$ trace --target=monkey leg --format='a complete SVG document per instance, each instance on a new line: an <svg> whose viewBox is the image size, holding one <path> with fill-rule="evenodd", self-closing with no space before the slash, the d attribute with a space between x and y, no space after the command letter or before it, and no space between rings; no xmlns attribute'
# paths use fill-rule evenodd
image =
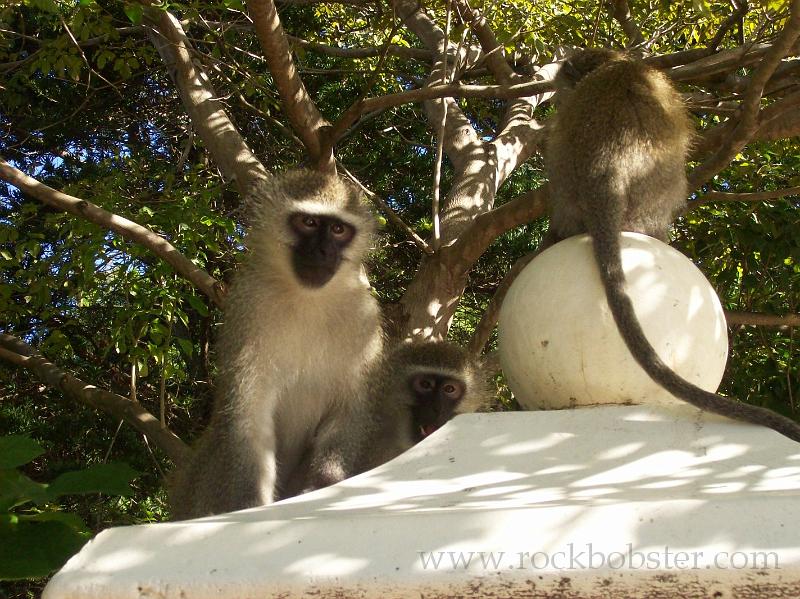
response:
<svg viewBox="0 0 800 599"><path fill-rule="evenodd" d="M326 487L341 481L355 474L356 461L360 453L363 441L362 435L354 434L352 423L357 421L359 412L362 408L361 403L362 393L354 393L349 398L342 401L342 405L332 411L319 427L311 448L305 492Z"/></svg>

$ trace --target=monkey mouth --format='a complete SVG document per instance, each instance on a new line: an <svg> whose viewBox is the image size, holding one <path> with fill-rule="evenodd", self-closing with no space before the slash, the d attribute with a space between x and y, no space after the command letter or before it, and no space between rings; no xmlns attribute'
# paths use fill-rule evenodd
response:
<svg viewBox="0 0 800 599"><path fill-rule="evenodd" d="M422 438L425 438L437 430L438 430L439 426L432 424L421 426L419 432Z"/></svg>

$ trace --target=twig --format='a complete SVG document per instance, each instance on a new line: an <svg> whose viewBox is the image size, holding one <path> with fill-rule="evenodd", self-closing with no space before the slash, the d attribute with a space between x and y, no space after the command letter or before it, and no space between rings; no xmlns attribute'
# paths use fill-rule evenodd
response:
<svg viewBox="0 0 800 599"><path fill-rule="evenodd" d="M792 195L800 195L800 186L770 191L738 193L729 192L711 191L707 192L694 201L689 202L683 212L687 212L702 205L709 203L721 202L725 203L730 202L755 202L778 199Z"/></svg>
<svg viewBox="0 0 800 599"><path fill-rule="evenodd" d="M390 44L380 47L344 48L308 41L291 35L287 35L287 39L293 44L306 49L310 49L331 56L358 59L379 56L385 54L426 61L430 61L432 57L431 53L427 50L416 48L409 48Z"/></svg>
<svg viewBox="0 0 800 599"><path fill-rule="evenodd" d="M731 311L725 310L726 321L729 326L747 325L758 326L791 327L796 327L800 326L800 314L773 315L769 314L750 312Z"/></svg>
<svg viewBox="0 0 800 599"><path fill-rule="evenodd" d="M386 61L391 42L399 26L399 22L394 22L385 43L377 65L372 71L369 80L363 87L359 96L342 114L348 114L352 109L356 109L366 97L369 91L375 84L379 75L382 71ZM351 133L355 127L350 127L351 123L343 122L340 117L327 131L324 136L322 152L333 152L333 147L347 135Z"/></svg>
<svg viewBox="0 0 800 599"><path fill-rule="evenodd" d="M92 67L87 58L81 46L76 39L64 19L63 16L59 15L59 19L62 26L73 44L76 48L90 72L89 78L91 77L91 73L95 73L99 78L105 82L115 90L118 96L122 97L122 94L118 88L101 74Z"/></svg>
<svg viewBox="0 0 800 599"><path fill-rule="evenodd" d="M433 181L432 213L433 235L432 245L434 253L439 250L441 243L441 224L440 217L441 195L441 176L443 157L444 140L447 122L447 109L446 100L443 100L443 108L437 136L438 142L436 148ZM442 70L441 83L445 86L448 82L448 56L452 9L452 2L447 2L445 31L442 41L441 56Z"/></svg>
<svg viewBox="0 0 800 599"><path fill-rule="evenodd" d="M176 271L191 282L202 291L219 307L223 306L225 292L223 285L183 255L168 241L149 229L130 220L106 210L92 203L56 190L26 175L0 157L0 178L8 182L46 205L71 213L117 233L127 240L135 242L147 248L173 267Z"/></svg>
<svg viewBox="0 0 800 599"><path fill-rule="evenodd" d="M432 255L434 250L418 235L413 230L400 216L396 214L388 204L379 196L364 186L341 162L337 161L337 169L348 177L369 197L371 201L377 205L386 216L388 220L404 232L417 247L427 255Z"/></svg>

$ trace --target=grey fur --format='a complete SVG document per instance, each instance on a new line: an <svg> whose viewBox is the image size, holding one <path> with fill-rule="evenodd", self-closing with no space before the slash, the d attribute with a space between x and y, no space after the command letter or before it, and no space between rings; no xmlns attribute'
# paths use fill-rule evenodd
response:
<svg viewBox="0 0 800 599"><path fill-rule="evenodd" d="M375 220L363 205L357 191L337 178L305 170L296 170L257 183L249 194L252 228L246 240L250 250L227 295L224 321L217 343L217 359L220 366L212 420L187 461L172 475L170 503L174 519L186 519L271 503L306 454L310 465L303 484L319 488L352 474L360 440L351 435L348 426L366 408L365 374L381 353L382 343L379 308L362 273L361 259L368 246ZM356 236L344 251L341 264L332 279L319 289L302 286L291 269L292 235L287 219L296 211L332 215L356 227Z"/></svg>
<svg viewBox="0 0 800 599"><path fill-rule="evenodd" d="M691 122L680 97L664 74L619 53L607 50L586 50L567 60L556 76L559 103L547 144L545 160L550 184L550 230L546 241L547 245L577 234L586 233L590 235L609 305L620 332L633 356L650 377L674 395L702 409L769 427L800 442L800 424L767 409L743 403L703 390L680 377L661 360L645 336L626 291L620 251L620 231L639 232L667 242L669 228L675 216L684 206L687 194L685 163L693 134Z"/></svg>

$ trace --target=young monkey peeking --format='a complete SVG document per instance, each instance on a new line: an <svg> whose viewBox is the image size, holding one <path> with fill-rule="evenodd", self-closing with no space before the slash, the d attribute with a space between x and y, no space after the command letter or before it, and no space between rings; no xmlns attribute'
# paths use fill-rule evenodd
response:
<svg viewBox="0 0 800 599"><path fill-rule="evenodd" d="M370 379L370 392L371 402L366 427L368 431L366 443L357 467L358 471L369 470L395 457L437 430L455 415L474 411L487 404L490 398L485 373L480 363L461 347L448 342L427 341L400 344L391 350L376 367Z"/></svg>

